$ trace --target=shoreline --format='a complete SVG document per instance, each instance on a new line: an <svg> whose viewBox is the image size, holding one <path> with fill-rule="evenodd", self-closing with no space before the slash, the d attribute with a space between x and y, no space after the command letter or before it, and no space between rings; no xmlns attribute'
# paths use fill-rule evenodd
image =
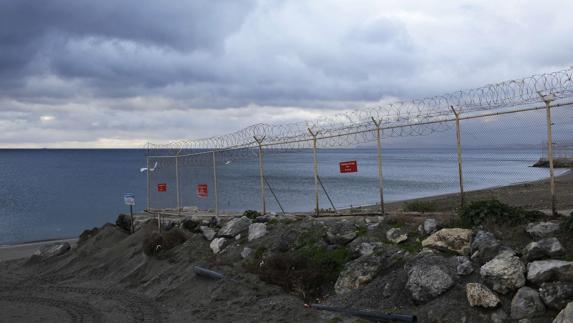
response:
<svg viewBox="0 0 573 323"><path fill-rule="evenodd" d="M0 262L13 260L30 257L39 249L43 246L55 243L61 243L66 242L70 244L73 248L77 244L78 238L68 238L66 239L54 239L35 241L23 243L14 244L6 245L0 245Z"/></svg>

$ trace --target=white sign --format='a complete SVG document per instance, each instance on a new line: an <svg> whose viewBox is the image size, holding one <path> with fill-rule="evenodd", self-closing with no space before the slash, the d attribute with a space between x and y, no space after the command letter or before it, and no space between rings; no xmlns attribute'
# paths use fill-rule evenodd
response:
<svg viewBox="0 0 573 323"><path fill-rule="evenodd" d="M124 201L125 205L134 206L135 204L135 194L133 193L125 193L124 196Z"/></svg>

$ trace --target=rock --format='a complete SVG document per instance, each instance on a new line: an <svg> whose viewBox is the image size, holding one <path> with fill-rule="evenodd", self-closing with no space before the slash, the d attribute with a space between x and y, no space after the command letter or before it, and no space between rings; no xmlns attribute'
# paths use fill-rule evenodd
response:
<svg viewBox="0 0 573 323"><path fill-rule="evenodd" d="M35 251L32 257L36 260L44 260L62 255L69 251L72 248L68 242L62 242L60 243L49 244L43 246L39 249Z"/></svg>
<svg viewBox="0 0 573 323"><path fill-rule="evenodd" d="M525 267L518 257L513 256L511 257L498 257L491 260L482 266L480 270L480 274L487 283L491 284L494 290L500 293L505 294L510 291L515 290L525 285L525 276L524 278Z"/></svg>
<svg viewBox="0 0 573 323"><path fill-rule="evenodd" d="M214 254L217 254L221 252L228 243L228 239L224 238L216 238L212 240L210 244L210 247Z"/></svg>
<svg viewBox="0 0 573 323"><path fill-rule="evenodd" d="M458 264L456 270L458 275L467 275L471 274L474 270L474 269L471 262L468 257L464 256L458 256L456 257Z"/></svg>
<svg viewBox="0 0 573 323"><path fill-rule="evenodd" d="M552 237L535 242L531 242L524 248L522 252L524 260L529 261L539 260L542 259L560 257L564 255L564 250L561 244L556 237Z"/></svg>
<svg viewBox="0 0 573 323"><path fill-rule="evenodd" d="M206 226L200 226L199 228L204 238L209 241L213 240L216 235L216 233L213 229Z"/></svg>
<svg viewBox="0 0 573 323"><path fill-rule="evenodd" d="M272 214L266 214L256 217L253 221L253 222L258 223L266 223L271 221L277 218L277 216Z"/></svg>
<svg viewBox="0 0 573 323"><path fill-rule="evenodd" d="M398 228L390 228L386 233L386 239L396 244L400 243L407 240L408 237L406 233L404 233Z"/></svg>
<svg viewBox="0 0 573 323"><path fill-rule="evenodd" d="M456 253L460 255L469 255L472 232L471 230L458 228L453 228L449 229L442 229L438 231L422 241L422 246L444 251Z"/></svg>
<svg viewBox="0 0 573 323"><path fill-rule="evenodd" d="M344 270L340 273L335 285L335 291L337 295L345 294L368 283L377 275L381 268L382 262L380 257L364 256L346 264Z"/></svg>
<svg viewBox="0 0 573 323"><path fill-rule="evenodd" d="M553 221L548 222L529 223L526 228L526 232L530 234L534 238L545 238L553 235L559 230L560 226L559 222Z"/></svg>
<svg viewBox="0 0 573 323"><path fill-rule="evenodd" d="M499 253L493 258L508 258L510 257L517 256L517 253L512 249L508 247L501 247Z"/></svg>
<svg viewBox="0 0 573 323"><path fill-rule="evenodd" d="M423 265L415 265L409 270L408 275L409 275L406 287L410 293L413 300L417 303L423 303L435 298L445 292L454 285L454 281L447 272L446 272L440 267L436 265L432 265L428 267Z"/></svg>
<svg viewBox="0 0 573 323"><path fill-rule="evenodd" d="M377 229L380 225L380 223L372 223L374 224L369 224L367 227L367 229L371 231Z"/></svg>
<svg viewBox="0 0 573 323"><path fill-rule="evenodd" d="M116 220L116 225L120 228L128 232L131 232L132 228L132 225L131 216L127 214L119 214Z"/></svg>
<svg viewBox="0 0 573 323"><path fill-rule="evenodd" d="M249 226L248 231L248 241L251 241L262 237L266 235L267 233L267 225L264 223L254 223Z"/></svg>
<svg viewBox="0 0 573 323"><path fill-rule="evenodd" d="M500 302L500 300L495 293L485 286L479 283L468 283L466 286L466 296L471 307L479 306L486 308L495 308Z"/></svg>
<svg viewBox="0 0 573 323"><path fill-rule="evenodd" d="M328 242L332 244L344 245L350 242L356 238L358 233L356 226L354 224L347 221L341 221L333 224L327 231L326 237Z"/></svg>
<svg viewBox="0 0 573 323"><path fill-rule="evenodd" d="M249 248L250 247L246 247L242 250L241 255L241 256L244 260L245 259L249 258L252 254L253 253L253 249Z"/></svg>
<svg viewBox="0 0 573 323"><path fill-rule="evenodd" d="M243 237L242 236L241 234L237 234L234 238L237 242L239 240Z"/></svg>
<svg viewBox="0 0 573 323"><path fill-rule="evenodd" d="M529 287L521 287L514 296L511 303L511 319L519 319L532 318L541 314L545 313L545 306L541 300L538 293L533 289Z"/></svg>
<svg viewBox="0 0 573 323"><path fill-rule="evenodd" d="M560 310L566 306L569 302L573 301L573 283L569 282L547 282L540 285L539 292L540 296L546 306L556 310Z"/></svg>
<svg viewBox="0 0 573 323"><path fill-rule="evenodd" d="M242 217L238 218L233 218L228 222L219 230L218 235L219 237L232 238L238 234L248 230L248 229L251 224L251 220L243 215Z"/></svg>
<svg viewBox="0 0 573 323"><path fill-rule="evenodd" d="M566 307L560 312L558 314L554 319L552 323L569 323L573 322L573 302L569 302Z"/></svg>
<svg viewBox="0 0 573 323"><path fill-rule="evenodd" d="M432 218L428 218L427 220L426 218L423 224L423 232L426 234L430 234L434 233L437 229L438 228L438 224L436 220Z"/></svg>
<svg viewBox="0 0 573 323"><path fill-rule="evenodd" d="M349 252L350 250L351 255L357 258L361 256L368 256L373 254L376 249L381 247L383 243L377 242L373 242L361 237L351 242L348 246Z"/></svg>
<svg viewBox="0 0 573 323"><path fill-rule="evenodd" d="M500 248L500 244L498 240L494 237L493 233L481 230L479 230L476 234L472 241L471 246L472 259L477 260L483 263L488 261L494 258L498 253Z"/></svg>
<svg viewBox="0 0 573 323"><path fill-rule="evenodd" d="M528 265L527 280L535 284L540 284L544 282L557 280L562 281L573 281L573 262L568 261L556 260L540 260L538 261L530 262Z"/></svg>

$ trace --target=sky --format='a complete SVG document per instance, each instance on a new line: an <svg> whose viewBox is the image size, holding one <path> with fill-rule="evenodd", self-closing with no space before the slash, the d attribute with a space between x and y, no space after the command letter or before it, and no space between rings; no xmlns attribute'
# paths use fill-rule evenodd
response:
<svg viewBox="0 0 573 323"><path fill-rule="evenodd" d="M316 118L333 112L366 107L393 100L421 98L573 66L573 1L451 1L437 0L403 1L359 0L220 0L159 1L137 0L1 0L0 8L0 148L90 148L141 147L146 143L208 137L232 132L256 123L284 123ZM573 123L571 114L565 114L555 122L565 127ZM440 139L421 138L417 143L430 143ZM524 122L531 129L546 130Z"/></svg>

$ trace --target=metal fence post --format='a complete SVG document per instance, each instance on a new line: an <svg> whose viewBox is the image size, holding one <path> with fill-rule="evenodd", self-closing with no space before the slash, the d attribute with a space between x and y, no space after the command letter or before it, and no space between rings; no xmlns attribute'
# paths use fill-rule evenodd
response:
<svg viewBox="0 0 573 323"><path fill-rule="evenodd" d="M151 182L149 178L150 175L151 177L149 170L149 157L144 158L148 160L146 161L147 165L147 172L146 170L147 176L147 211L150 211L151 209Z"/></svg>
<svg viewBox="0 0 573 323"><path fill-rule="evenodd" d="M266 214L266 203L265 196L264 179L263 158L262 142L264 141L265 137L258 138L255 136L253 137L258 144L259 169L260 183L261 206L262 211L262 215Z"/></svg>
<svg viewBox="0 0 573 323"><path fill-rule="evenodd" d="M214 188L214 195L215 211L217 217L219 215L218 200L218 196L217 179L216 160L216 156L215 151L212 152L213 166Z"/></svg>
<svg viewBox="0 0 573 323"><path fill-rule="evenodd" d="M309 132L313 138L313 160L314 168L313 166L314 171L315 193L315 215L318 217L320 213L319 204L319 189L318 170L317 149L317 140L318 130L317 132L313 132L309 127L308 130Z"/></svg>
<svg viewBox="0 0 573 323"><path fill-rule="evenodd" d="M547 132L547 152L549 165L550 181L551 203L552 214L555 215L557 214L556 202L555 189L554 168L553 151L552 126L551 108L551 104L553 97L551 94L547 95L543 95L539 93L543 100L546 106Z"/></svg>
<svg viewBox="0 0 573 323"><path fill-rule="evenodd" d="M382 158L381 135L381 130L380 126L382 121L376 121L372 116L372 120L376 127L377 141L377 150L378 172L379 181L380 199L380 209L381 215L385 215L384 200L384 186L382 166Z"/></svg>
<svg viewBox="0 0 573 323"><path fill-rule="evenodd" d="M460 119L459 112L455 110L455 108L451 105L451 109L455 116L456 120L456 132L457 148L458 170L460 190L460 201L461 207L464 207L464 186L463 182L462 159L461 141L460 124Z"/></svg>
<svg viewBox="0 0 573 323"><path fill-rule="evenodd" d="M177 211L179 214L181 210L180 191L180 187L179 168L179 156L176 156L175 159L175 165L176 185L176 199L177 207Z"/></svg>

